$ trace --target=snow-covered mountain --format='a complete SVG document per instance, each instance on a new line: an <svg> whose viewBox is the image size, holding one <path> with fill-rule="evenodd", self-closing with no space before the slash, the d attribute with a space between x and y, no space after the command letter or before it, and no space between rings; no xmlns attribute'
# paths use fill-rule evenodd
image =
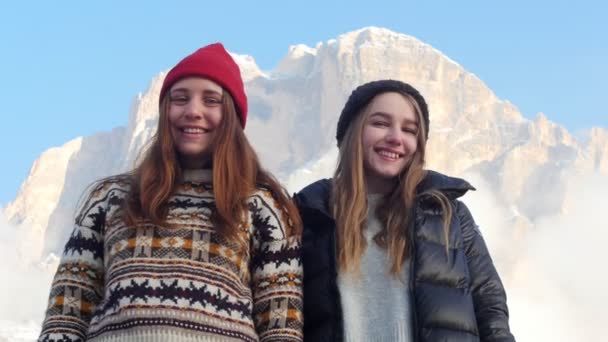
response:
<svg viewBox="0 0 608 342"><path fill-rule="evenodd" d="M251 56L235 56L243 71L251 110L246 131L268 168L285 180L296 170L311 166L324 155L333 151L336 120L347 96L358 84L375 79L392 78L403 80L416 86L426 98L430 108L431 127L429 145L429 167L458 175L471 171L479 172L498 190L499 198L530 220L544 214L561 210L564 199L558 185L567 171L595 170L608 175L608 132L598 128L591 130L586 140L576 139L564 128L553 123L542 113L533 121L525 119L513 104L499 98L477 77L432 47L412 37L379 28L370 27L345 34L311 48L303 45L292 46L276 69L266 73L261 71ZM87 137L77 138L58 148L49 149L37 159L16 198L4 211L11 222L21 224L31 230L32 251L37 259L49 252L59 252L71 227L70 222L77 202L85 188L92 181L103 176L124 171L133 166L140 150L154 133L158 115L157 98L165 73L161 73L151 81L149 89L135 98L131 108L128 126Z"/></svg>
<svg viewBox="0 0 608 342"><path fill-rule="evenodd" d="M412 37L380 28L370 27L347 33L312 47L298 45L290 47L287 54L273 71L261 71L251 56L233 55L241 67L250 104L250 111L246 132L267 168L274 172L293 191L318 178L330 176L336 160L335 131L338 116L347 97L356 86L371 80L393 78L410 83L420 90L427 100L430 110L429 168L460 176L472 175L486 189L491 189L493 206L506 209L485 221L500 220L496 225L502 231L488 233L489 240L494 234L513 243L525 232L548 216L561 215L577 207L573 189L588 173L608 185L608 131L595 127L581 136L575 136L540 112L534 120L525 119L514 104L498 98L480 79L434 48ZM80 137L45 152L35 161L17 196L3 211L8 220L23 231L19 235L29 241L22 252L25 262L41 263L49 253L59 254L70 231L75 208L87 186L96 179L128 170L135 164L139 152L154 133L158 116L158 94L166 72L162 72L153 78L147 91L136 96L131 107L128 126L86 137ZM510 271L521 274L521 267L514 266ZM496 254L508 247L505 242ZM494 211L484 210L482 217Z"/></svg>

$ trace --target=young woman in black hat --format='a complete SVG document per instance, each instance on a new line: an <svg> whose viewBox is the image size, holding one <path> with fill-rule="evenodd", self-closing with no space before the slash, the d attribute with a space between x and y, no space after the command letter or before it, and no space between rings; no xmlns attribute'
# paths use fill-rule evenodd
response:
<svg viewBox="0 0 608 342"><path fill-rule="evenodd" d="M333 178L318 181L306 187L295 196L303 220L304 306L304 340L310 341L515 341L509 329L505 291L480 233L467 207L457 199L473 188L467 181L424 169L425 151L429 130L429 116L426 102L417 90L405 83L394 80L382 80L364 84L353 91L340 115L337 131L339 162Z"/></svg>

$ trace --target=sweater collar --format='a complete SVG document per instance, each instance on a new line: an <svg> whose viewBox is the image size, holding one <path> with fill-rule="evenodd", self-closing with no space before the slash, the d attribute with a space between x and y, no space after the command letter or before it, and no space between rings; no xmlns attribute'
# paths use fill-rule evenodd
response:
<svg viewBox="0 0 608 342"><path fill-rule="evenodd" d="M187 182L201 183L206 182L212 182L212 169L184 169L182 173L182 179Z"/></svg>

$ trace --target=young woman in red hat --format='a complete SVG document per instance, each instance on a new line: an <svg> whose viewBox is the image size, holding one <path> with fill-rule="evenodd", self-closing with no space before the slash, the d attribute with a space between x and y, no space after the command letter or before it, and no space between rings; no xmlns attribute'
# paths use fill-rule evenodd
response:
<svg viewBox="0 0 608 342"><path fill-rule="evenodd" d="M423 169L429 126L428 106L418 91L409 85L395 80L382 80L364 84L353 91L340 116L336 135L339 148L339 162L333 178L319 181L310 185L295 196L303 219L304 306L304 341L366 341L408 342L413 341L514 341L509 329L505 291L493 264L483 239L468 209L458 198L474 188L463 180Z"/></svg>
<svg viewBox="0 0 608 342"><path fill-rule="evenodd" d="M262 168L254 151L243 131L247 117L247 100L238 66L220 43L204 46L181 61L167 74L160 93L158 130L141 163L128 174L115 176L97 182L82 205L53 283L39 341L302 341L302 271L300 259L300 235L301 223L297 210L276 180Z"/></svg>

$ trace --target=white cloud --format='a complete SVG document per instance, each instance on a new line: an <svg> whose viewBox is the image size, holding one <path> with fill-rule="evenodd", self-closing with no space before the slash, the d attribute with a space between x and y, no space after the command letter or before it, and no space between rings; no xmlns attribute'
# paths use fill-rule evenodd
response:
<svg viewBox="0 0 608 342"><path fill-rule="evenodd" d="M28 242L25 236L26 229L21 229L7 222L4 214L0 209L0 261L0 278L2 282L0 294L0 340L17 341L30 341L35 339L43 318L52 279L57 263L52 257L43 262L30 262L31 258L28 257Z"/></svg>
<svg viewBox="0 0 608 342"><path fill-rule="evenodd" d="M518 341L608 341L608 334L605 329L608 319L604 310L608 303L608 292L604 289L608 279L603 251L608 240L605 215L608 191L608 176L595 174L572 175L566 186L564 212L542 218L534 223L518 220L516 210L498 202L489 187L473 176L479 191L465 197L483 233L507 290L512 330Z"/></svg>

